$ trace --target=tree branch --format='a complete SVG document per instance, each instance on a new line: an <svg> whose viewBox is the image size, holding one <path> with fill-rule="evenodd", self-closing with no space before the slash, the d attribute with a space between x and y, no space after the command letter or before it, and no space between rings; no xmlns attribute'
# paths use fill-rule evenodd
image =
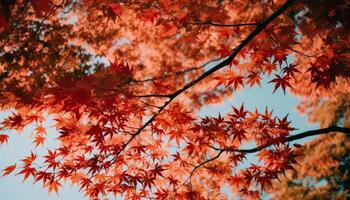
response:
<svg viewBox="0 0 350 200"><path fill-rule="evenodd" d="M166 94L147 94L145 95L133 95L130 97L144 98L155 97L170 98L171 94L170 95Z"/></svg>
<svg viewBox="0 0 350 200"><path fill-rule="evenodd" d="M350 135L350 128L344 127L334 126L330 126L332 127L329 127L321 129L317 129L304 132L294 135L292 135L288 137L283 141L285 142L289 142L312 136L327 134L331 132L339 132L343 133L347 135ZM254 153L262 150L274 144L267 144L265 145L264 145L250 149L244 149L236 150L236 152L247 153Z"/></svg>
<svg viewBox="0 0 350 200"><path fill-rule="evenodd" d="M283 141L285 142L289 142L297 140L308 137L313 136L331 133L332 132L338 132L343 133L350 136L350 128L344 127L335 126L331 126L326 128L307 131L294 135L292 135L288 137ZM240 149L234 150L230 149L226 149L212 148L219 151L217 155L209 159L202 162L194 167L191 172L189 176L184 182L184 183L180 185L177 189L178 189L191 179L191 178L195 172L197 170L203 166L217 159L226 151L230 152L251 153L255 153L273 145L273 143L269 143L271 144L268 144L253 148L249 149Z"/></svg>
<svg viewBox="0 0 350 200"><path fill-rule="evenodd" d="M210 162L214 161L214 160L218 159L225 150L220 150L217 155L207 160L206 160L199 164L195 166L194 167L191 172L188 178L179 186L174 190L177 190L184 186L192 177L196 170Z"/></svg>
<svg viewBox="0 0 350 200"><path fill-rule="evenodd" d="M226 27L234 27L251 26L257 26L260 24L258 23L244 23L228 24L221 24L210 21L206 21L208 22L196 22L190 23L188 24L196 25L209 26Z"/></svg>
<svg viewBox="0 0 350 200"><path fill-rule="evenodd" d="M138 79L133 80L129 80L118 85L115 87L121 87L127 84L137 83L141 83L152 82L158 80L164 79L169 77L172 76L176 76L184 74L188 72L190 72L202 69L206 67L209 64L213 62L215 62L221 59L222 58L217 58L212 60L211 60L201 65L201 66L189 68L187 69L174 72L168 73L170 74L165 74L163 75L150 78L143 79L137 80Z"/></svg>
<svg viewBox="0 0 350 200"><path fill-rule="evenodd" d="M188 89L202 80L220 69L230 64L232 61L243 48L251 41L270 23L287 9L294 1L295 0L287 0L285 4L283 5L276 11L270 16L258 25L255 30L248 35L237 47L232 50L232 52L229 57L228 57L219 63L209 70L204 73L196 79L187 84L182 88L174 93L173 94L174 99L176 97L187 90Z"/></svg>
<svg viewBox="0 0 350 200"><path fill-rule="evenodd" d="M292 48L289 49L291 50L296 53L297 53L305 57L313 58L317 58L317 55L309 55L304 53Z"/></svg>

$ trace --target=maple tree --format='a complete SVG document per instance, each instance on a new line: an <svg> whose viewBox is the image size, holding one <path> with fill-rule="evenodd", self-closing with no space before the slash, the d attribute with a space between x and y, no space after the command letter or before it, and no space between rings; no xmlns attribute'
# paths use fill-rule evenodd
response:
<svg viewBox="0 0 350 200"><path fill-rule="evenodd" d="M221 102L240 88L260 86L264 77L268 77L275 90L281 89L303 97L298 110L309 114L311 120L318 120L317 110L325 100L334 100L349 93L350 66L349 61L349 2L340 0L333 4L329 1L257 0L232 1L210 0L148 0L144 1L104 0L99 1L91 0L76 1L64 0L20 0L16 1L1 1L0 14L0 81L0 105L3 110L11 110L12 114L1 122L0 145L12 139L5 131L12 129L20 132L30 124L36 125L33 143L38 148L44 145L47 132L43 122L53 119L60 145L55 149L49 149L46 155L38 155L34 151L26 158L5 168L2 177L14 173L41 184L51 192L57 192L66 180L78 185L90 199L102 199L111 194L132 199L150 198L163 199L222 199L227 197L221 189L226 185L231 186L233 191L245 198L259 198L262 192L271 186L272 181L295 167L300 149L294 149L289 143L303 138L337 131L349 134L349 127L332 125L297 134L289 135L295 128L291 126L287 116L274 116L272 111L267 108L263 111L247 111L243 104L224 116L210 117L199 117L197 111L205 105ZM240 167L248 153L257 153L259 161L244 167ZM256 144L254 148L246 149L248 144Z"/></svg>

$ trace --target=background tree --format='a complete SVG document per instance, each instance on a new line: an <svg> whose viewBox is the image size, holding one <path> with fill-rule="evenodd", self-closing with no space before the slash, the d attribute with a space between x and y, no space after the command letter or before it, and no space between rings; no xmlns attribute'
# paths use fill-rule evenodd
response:
<svg viewBox="0 0 350 200"><path fill-rule="evenodd" d="M299 159L299 166L282 181L282 183L275 184L271 192L274 194L274 199L349 199L349 165L350 145L348 136L332 133L313 140L305 144L303 148L303 154ZM349 94L348 87L343 80L338 80L339 88L335 85L324 90L314 90L311 86L307 88L306 80L311 78L308 74L304 74L303 78L298 80L300 87L295 87L292 92L300 96L302 100L298 107L300 113L307 113L310 122L315 123L319 123L321 127L325 127L337 125L348 127L350 118L349 111ZM330 51L341 54L349 51L348 47L343 47L340 45L346 44L346 40L338 45L332 45L326 48L329 41L341 39L343 34L349 34L349 21L346 16L348 13L348 6L343 6L344 2L339 1L337 5L330 2L322 1L326 4L313 4L313 1L307 2L308 8L305 21L309 20L310 23L304 23L301 28L303 29L304 37L308 44L315 49L319 49L326 54ZM344 71L337 69L336 65L340 68L348 68L348 56L336 62L327 60L328 63L333 63L334 71L326 71L328 75L336 73L343 73ZM299 52L296 56L300 59L314 59L319 57L304 51L303 55ZM329 27L335 27L338 23L345 27L340 33L332 32L329 35ZM315 35L311 32L317 31L321 38L310 40L309 38Z"/></svg>
<svg viewBox="0 0 350 200"><path fill-rule="evenodd" d="M303 148L303 154L299 159L299 166L291 173L278 184L273 184L273 190L270 192L274 194L274 199L349 199L350 179L349 173L350 165L349 159L350 151L350 144L349 137L342 134L333 133L328 135L324 135L305 144ZM323 104L317 111L321 126L327 126L337 124L342 124L349 127L349 96L340 98L335 102L324 102Z"/></svg>
<svg viewBox="0 0 350 200"><path fill-rule="evenodd" d="M233 108L231 113L224 116L199 118L195 112L204 105L220 102L227 96L243 87L259 85L263 77L268 76L276 90L290 88L293 93L306 97L299 106L299 110L312 114L324 101L349 92L349 40L347 15L349 8L347 1L339 1L337 5L322 0L319 7L312 7L315 3L311 1L257 1L191 1L187 0L135 1L86 0L82 1L31 0L27 1L1 1L0 25L2 29L0 37L1 97L1 108L13 110L13 114L2 121L0 143L4 143L10 138L4 131L14 129L20 132L26 125L35 124L34 146L44 145L46 133L43 121L53 118L60 145L43 156L33 152L18 163L5 167L2 175L8 175L15 170L26 179L30 178L56 193L64 180L77 184L92 199L102 199L110 194L121 195L125 198L196 199L226 198L221 188L228 184L243 197L256 198L281 174L294 167L298 153L288 143L305 137L337 131L349 134L349 128L334 126L289 136L292 129L287 116L275 117L271 110L249 112L243 107ZM242 166L246 153L258 153L259 162ZM245 149L246 145L252 142L256 144L255 148Z"/></svg>

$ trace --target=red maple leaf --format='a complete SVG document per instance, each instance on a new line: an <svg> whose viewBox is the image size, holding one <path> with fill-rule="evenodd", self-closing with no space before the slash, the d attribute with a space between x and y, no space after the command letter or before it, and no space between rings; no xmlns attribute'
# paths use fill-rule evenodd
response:
<svg viewBox="0 0 350 200"><path fill-rule="evenodd" d="M0 145L8 142L9 136L4 134L0 134Z"/></svg>
<svg viewBox="0 0 350 200"><path fill-rule="evenodd" d="M3 169L3 173L1 177L6 176L13 172L16 168L16 164L8 166L7 167Z"/></svg>
<svg viewBox="0 0 350 200"><path fill-rule="evenodd" d="M275 75L276 78L268 82L270 83L274 83L275 85L273 93L280 87L281 87L285 95L285 91L287 86L291 88L292 88L292 87L289 82L290 77L286 76L281 77L280 75L276 74Z"/></svg>

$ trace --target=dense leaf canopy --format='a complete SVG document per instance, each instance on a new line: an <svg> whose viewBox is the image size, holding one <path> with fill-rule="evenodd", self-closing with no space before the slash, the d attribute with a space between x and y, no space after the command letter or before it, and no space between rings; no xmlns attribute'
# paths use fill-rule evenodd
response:
<svg viewBox="0 0 350 200"><path fill-rule="evenodd" d="M66 180L79 186L90 199L103 199L112 195L129 199L153 198L160 199L223 199L228 198L222 189L229 185L234 193L249 199L257 199L281 175L295 167L298 156L302 151L297 144L295 149L289 142L306 137L335 131L349 133L349 128L336 126L339 113L345 118L350 115L348 104L341 103L350 93L350 59L350 3L346 0L327 1L299 0L147 0L143 1L125 0L8 0L0 2L0 106L2 110L9 110L13 113L1 122L0 145L12 138L5 132L12 129L20 132L31 123L35 125L33 140L34 148L44 147L47 134L44 122L52 119L60 146L42 155L35 154L35 149L20 161L5 168L2 175L6 176L13 172L44 186L49 192L58 190ZM298 107L299 112L307 113L310 121L323 123L322 129L290 135L295 128L291 126L287 116L275 116L271 109L247 111L244 106L234 107L228 114L215 117L199 117L197 111L204 106L221 102L236 91L244 87L261 86L261 81L267 77L276 90L289 91L302 99ZM345 105L348 112L338 112L341 107L333 108L335 119L323 118L319 111L328 103L334 105ZM254 163L244 163L247 153L257 153L258 161ZM246 149L247 145L254 144L256 148ZM311 144L310 148L323 148L316 146Z"/></svg>

